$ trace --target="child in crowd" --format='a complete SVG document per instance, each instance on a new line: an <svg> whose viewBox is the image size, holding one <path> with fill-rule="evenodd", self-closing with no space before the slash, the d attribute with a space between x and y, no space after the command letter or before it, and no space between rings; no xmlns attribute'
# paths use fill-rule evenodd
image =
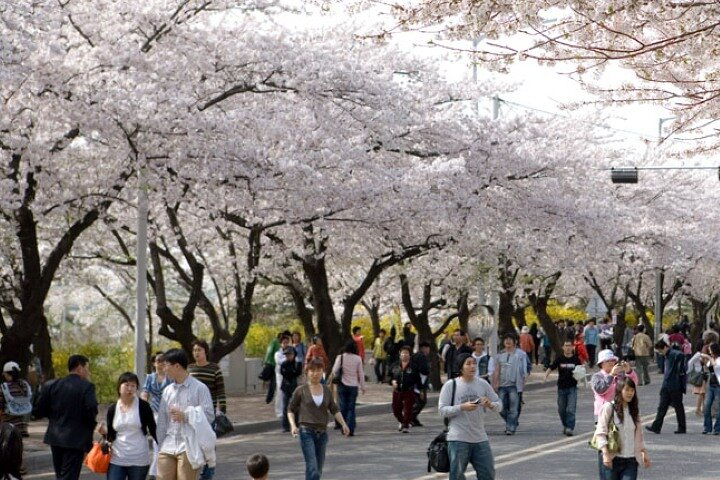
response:
<svg viewBox="0 0 720 480"><path fill-rule="evenodd" d="M250 476L253 480L267 480L269 477L269 462L266 456L262 454L255 454L250 456L246 462L246 467Z"/></svg>

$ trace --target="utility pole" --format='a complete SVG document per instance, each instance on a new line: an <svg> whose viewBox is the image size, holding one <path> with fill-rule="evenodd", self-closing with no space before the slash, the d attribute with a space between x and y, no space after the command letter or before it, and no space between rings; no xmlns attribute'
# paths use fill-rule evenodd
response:
<svg viewBox="0 0 720 480"><path fill-rule="evenodd" d="M146 372L146 351L145 336L147 301L147 250L148 246L147 231L148 209L148 197L145 159L143 158L138 170L138 195L136 265L136 311L135 334L135 351L134 364L136 374L142 379Z"/></svg>

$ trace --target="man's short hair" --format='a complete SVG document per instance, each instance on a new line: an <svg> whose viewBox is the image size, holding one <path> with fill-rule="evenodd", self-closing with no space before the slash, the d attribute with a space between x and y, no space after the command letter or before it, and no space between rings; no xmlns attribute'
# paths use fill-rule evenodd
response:
<svg viewBox="0 0 720 480"><path fill-rule="evenodd" d="M662 338L655 343L654 348L657 350L663 350L668 347L668 345Z"/></svg>
<svg viewBox="0 0 720 480"><path fill-rule="evenodd" d="M86 356L78 354L73 354L68 359L68 371L71 372L80 366L85 366L89 363L89 359Z"/></svg>
<svg viewBox="0 0 720 480"><path fill-rule="evenodd" d="M411 347L407 345L404 345L400 347L399 352L401 352L404 350L408 352L410 354L412 354L412 349Z"/></svg>
<svg viewBox="0 0 720 480"><path fill-rule="evenodd" d="M429 349L431 345L429 341L424 340L420 342L418 346L420 347L418 348L428 347Z"/></svg>
<svg viewBox="0 0 720 480"><path fill-rule="evenodd" d="M361 331L361 327L360 326L356 326L352 328L352 333L354 334L358 332L359 331Z"/></svg>
<svg viewBox="0 0 720 480"><path fill-rule="evenodd" d="M478 336L473 339L473 344L474 344L479 341L481 341L484 345L485 341L485 340L481 337Z"/></svg>
<svg viewBox="0 0 720 480"><path fill-rule="evenodd" d="M644 332L645 330L645 326L643 324L639 324L637 327L637 331L640 332Z"/></svg>
<svg viewBox="0 0 720 480"><path fill-rule="evenodd" d="M186 353L182 350L177 348L173 348L165 352L164 357L165 362L170 365L175 364L180 364L183 369L187 369L188 365L188 357Z"/></svg>
<svg viewBox="0 0 720 480"><path fill-rule="evenodd" d="M195 339L191 344L192 347L198 346L202 348L205 352L206 357L209 357L210 353L210 349L208 344L206 340L200 339Z"/></svg>
<svg viewBox="0 0 720 480"><path fill-rule="evenodd" d="M507 332L502 335L502 339L503 343L506 339L512 339L515 344L517 344L517 335L513 332Z"/></svg>
<svg viewBox="0 0 720 480"><path fill-rule="evenodd" d="M248 458L245 464L249 475L254 479L263 478L268 474L269 470L269 462L266 456L262 454L254 454Z"/></svg>

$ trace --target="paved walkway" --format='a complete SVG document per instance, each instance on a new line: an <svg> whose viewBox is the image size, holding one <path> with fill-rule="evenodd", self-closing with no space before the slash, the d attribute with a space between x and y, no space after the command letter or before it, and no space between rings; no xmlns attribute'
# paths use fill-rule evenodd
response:
<svg viewBox="0 0 720 480"><path fill-rule="evenodd" d="M256 433L261 431L280 430L279 420L275 416L273 403L265 404L265 394L235 395L229 397L227 403L227 414L236 427L235 434ZM49 447L43 443L43 438L47 425L47 420L30 421L29 428L30 437L24 439L24 445L26 465L30 473L35 472L50 465L51 460ZM366 387L366 394L358 396L358 410L378 412L386 409L390 413L391 391L390 385L367 382ZM535 368L527 383L530 388L539 388L543 381L544 373L541 366ZM104 419L108 405L102 405L97 419ZM546 386L554 386L556 376L551 376ZM438 392L432 392L428 395L433 401L437 398Z"/></svg>

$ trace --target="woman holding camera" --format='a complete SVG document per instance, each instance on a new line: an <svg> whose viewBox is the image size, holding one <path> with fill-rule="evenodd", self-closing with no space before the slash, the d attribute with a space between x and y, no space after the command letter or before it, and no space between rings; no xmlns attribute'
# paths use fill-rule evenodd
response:
<svg viewBox="0 0 720 480"><path fill-rule="evenodd" d="M632 379L634 383L637 383L637 375L629 363L625 362L618 363L619 360L610 349L606 349L599 352L597 365L601 369L591 377L591 384L595 399L594 404L594 416L596 420L600 414L602 408L604 404L613 400L615 396L617 382L622 379L628 377Z"/></svg>

